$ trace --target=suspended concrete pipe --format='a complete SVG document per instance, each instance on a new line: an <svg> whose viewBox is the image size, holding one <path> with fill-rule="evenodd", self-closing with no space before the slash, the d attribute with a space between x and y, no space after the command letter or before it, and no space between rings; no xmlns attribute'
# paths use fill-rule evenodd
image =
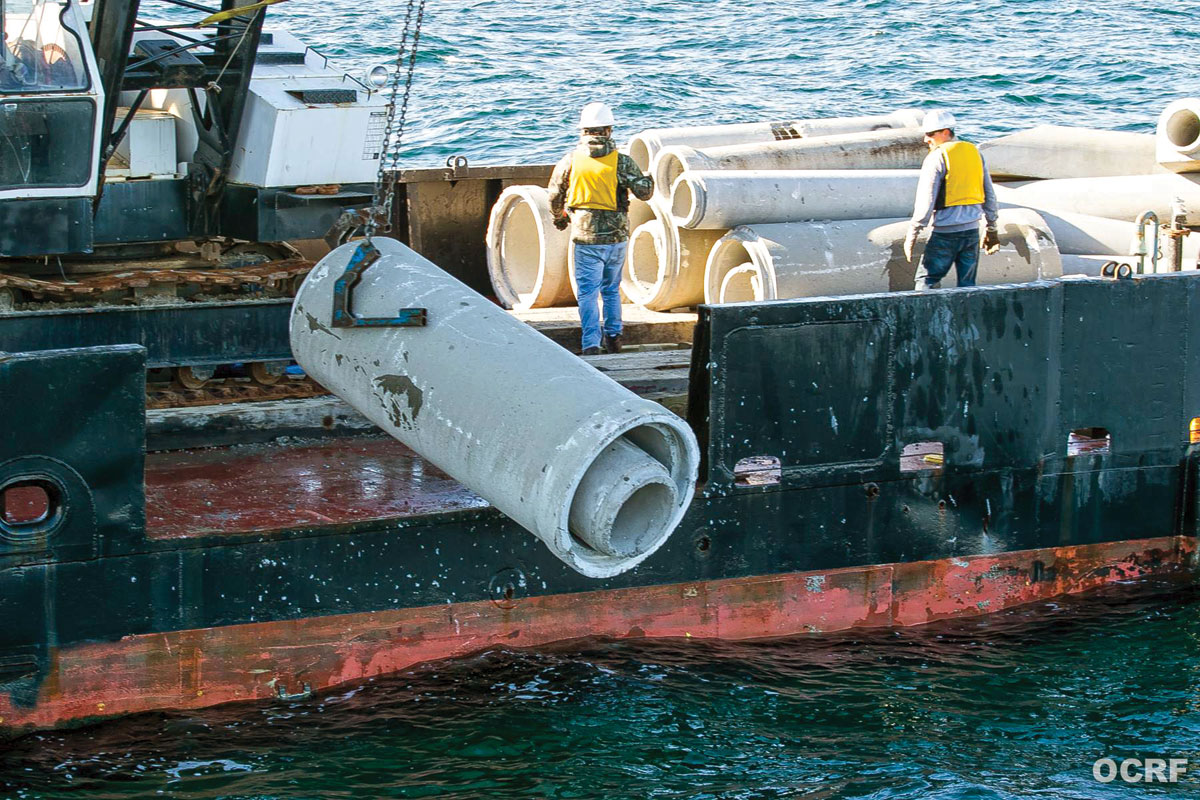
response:
<svg viewBox="0 0 1200 800"><path fill-rule="evenodd" d="M335 328L331 325L334 287L360 243L354 241L332 251L314 267L295 298L290 325L292 354L307 373L382 428L541 539L558 558L583 575L602 579L629 570L659 548L677 526L693 497L699 458L696 438L685 422L659 405L636 396L395 240L375 239L381 258L367 269L353 292L352 309L359 317L392 317L401 306L426 308L426 326Z"/></svg>
<svg viewBox="0 0 1200 800"><path fill-rule="evenodd" d="M1154 135L1049 125L1039 126L981 144L979 148L994 179L1032 178L1037 179L1052 179L1144 175L1163 172L1157 163Z"/></svg>
<svg viewBox="0 0 1200 800"><path fill-rule="evenodd" d="M1159 117L1155 138L1157 145L1157 159L1161 166L1174 172L1200 172L1200 98L1185 98L1169 104Z"/></svg>
<svg viewBox="0 0 1200 800"><path fill-rule="evenodd" d="M1185 225L1200 224L1200 175L1180 175L1165 173L1154 175L1144 175L1043 180L1012 184L998 184L995 188L999 203L1059 214L1064 212L1110 218L1133 222L1143 211L1152 210L1162 219L1170 218L1174 200L1181 199L1185 207Z"/></svg>
<svg viewBox="0 0 1200 800"><path fill-rule="evenodd" d="M823 222L800 222L739 226L714 245L706 267L705 300L710 303L775 300L800 297L829 296L911 290L923 246L919 246L911 264L903 256L903 244L909 223L904 218ZM1013 208L1000 212L999 226L1002 248L992 255L981 254L977 283L981 285L1023 282L1061 276L1061 261L1050 230L1037 213ZM953 287L957 280L953 271L942 282L943 287Z"/></svg>
<svg viewBox="0 0 1200 800"><path fill-rule="evenodd" d="M680 145L703 148L727 145L769 142L892 128L920 127L924 112L909 109L896 111L889 114L774 122L760 122L644 130L633 137L629 144L629 154L643 171L647 170L658 151L667 146Z"/></svg>
<svg viewBox="0 0 1200 800"><path fill-rule="evenodd" d="M920 170L882 170L765 170L684 172L673 184L671 199L671 212L675 222L683 228L731 228L739 225L814 220L873 219L905 216L912 213Z"/></svg>
<svg viewBox="0 0 1200 800"><path fill-rule="evenodd" d="M634 229L631 235L621 289L630 301L655 311L698 305L704 300L704 273L708 255L712 247L727 231L723 229L709 230L690 230L678 228L664 208L652 203L655 216Z"/></svg>
<svg viewBox="0 0 1200 800"><path fill-rule="evenodd" d="M901 128L771 142L722 146L700 150L684 145L675 145L664 148L657 154L652 165L656 193L667 196L675 181L686 171L741 170L855 170L878 169L919 169L928 151L919 128Z"/></svg>
<svg viewBox="0 0 1200 800"><path fill-rule="evenodd" d="M523 185L509 187L503 191L492 209L486 236L488 270L493 289L504 308L521 310L572 304L575 296L567 265L570 230L560 231L554 227L549 206L548 191L541 186Z"/></svg>

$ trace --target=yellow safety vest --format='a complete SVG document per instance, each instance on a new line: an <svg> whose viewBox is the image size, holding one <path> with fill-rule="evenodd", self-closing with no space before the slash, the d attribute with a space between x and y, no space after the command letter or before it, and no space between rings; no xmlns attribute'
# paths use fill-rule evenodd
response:
<svg viewBox="0 0 1200 800"><path fill-rule="evenodd" d="M982 158L977 148L969 142L956 140L943 144L938 148L946 164L947 170L942 189L939 193L937 205L938 209L954 206L983 204L985 199L984 192L984 175Z"/></svg>
<svg viewBox="0 0 1200 800"><path fill-rule="evenodd" d="M617 165L619 153L615 150L600 158L594 158L580 150L576 150L573 157L568 193L567 207L613 211L617 211Z"/></svg>

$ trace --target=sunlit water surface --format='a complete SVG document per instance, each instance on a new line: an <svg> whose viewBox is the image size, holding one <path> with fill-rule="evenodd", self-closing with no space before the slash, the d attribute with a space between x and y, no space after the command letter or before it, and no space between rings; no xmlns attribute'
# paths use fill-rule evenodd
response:
<svg viewBox="0 0 1200 800"><path fill-rule="evenodd" d="M492 650L471 658L430 665L338 693L289 704L226 707L190 714L147 715L77 731L31 735L17 741L0 760L0 788L11 797L134 798L161 793L173 797L338 798L362 797L749 798L765 797L958 799L1200 797L1200 594L1155 593L1135 595L1126 588L1085 600L1071 599L978 619L905 630L816 636L752 643L632 640L580 642L532 651ZM1142 787L1098 783L1091 764L1103 757L1189 757L1197 775L1173 786Z"/></svg>

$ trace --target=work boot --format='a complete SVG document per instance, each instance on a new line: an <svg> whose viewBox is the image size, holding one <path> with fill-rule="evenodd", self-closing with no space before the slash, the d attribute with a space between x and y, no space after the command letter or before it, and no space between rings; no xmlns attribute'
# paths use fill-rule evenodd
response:
<svg viewBox="0 0 1200 800"><path fill-rule="evenodd" d="M604 338L604 351L610 354L620 353L622 350L620 339L620 334L610 336L606 335Z"/></svg>
<svg viewBox="0 0 1200 800"><path fill-rule="evenodd" d="M582 350L582 355L587 356L598 355L602 354L601 348L597 346L586 348Z"/></svg>

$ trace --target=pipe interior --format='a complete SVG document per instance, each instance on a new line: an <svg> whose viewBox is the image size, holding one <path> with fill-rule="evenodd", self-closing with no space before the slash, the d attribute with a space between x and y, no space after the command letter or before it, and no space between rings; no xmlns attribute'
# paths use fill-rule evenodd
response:
<svg viewBox="0 0 1200 800"><path fill-rule="evenodd" d="M640 137L634 137L631 141L629 147L629 155L644 173L649 167L651 158L648 146Z"/></svg>
<svg viewBox="0 0 1200 800"><path fill-rule="evenodd" d="M690 181L682 180L672 185L671 204L671 210L672 216L679 220L689 220L692 215L695 202L694 191Z"/></svg>
<svg viewBox="0 0 1200 800"><path fill-rule="evenodd" d="M522 200L513 203L504 221L500 244L500 255L503 275L516 295L524 296L532 293L536 288L540 269L543 248L539 236L536 212L529 203Z"/></svg>
<svg viewBox="0 0 1200 800"><path fill-rule="evenodd" d="M639 447L664 466L675 482L677 501L681 503L694 492L696 487L689 485L689 470L690 466L687 462L687 449L680 433L665 425L654 423L639 426L626 432L624 437Z"/></svg>
<svg viewBox="0 0 1200 800"><path fill-rule="evenodd" d="M1172 114L1167 121L1165 128L1165 133L1172 144L1179 148L1190 148L1200 142L1200 118L1195 111L1188 109L1182 109Z"/></svg>
<svg viewBox="0 0 1200 800"><path fill-rule="evenodd" d="M761 281L756 268L751 264L742 264L728 272L723 279L718 302L723 303L749 302L761 300Z"/></svg>
<svg viewBox="0 0 1200 800"><path fill-rule="evenodd" d="M641 225L656 218L653 206L649 202L641 200L635 197L630 193L629 197L630 205L628 213L629 221L629 230L634 231Z"/></svg>
<svg viewBox="0 0 1200 800"><path fill-rule="evenodd" d="M634 491L622 505L613 522L608 545L614 552L625 557L635 556L644 552L653 546L672 518L675 506L675 493L669 484L655 482L646 484Z"/></svg>
<svg viewBox="0 0 1200 800"><path fill-rule="evenodd" d="M657 225L643 225L636 229L632 238L627 263L628 278L639 291L650 292L658 282L661 276L662 262L659 247L659 238L656 234Z"/></svg>
<svg viewBox="0 0 1200 800"><path fill-rule="evenodd" d="M675 182L678 178L685 170L685 166L682 161L676 153L667 152L662 155L659 162L658 173L661 185L665 191L670 191L670 187L674 186Z"/></svg>
<svg viewBox="0 0 1200 800"><path fill-rule="evenodd" d="M706 301L711 302L721 302L721 289L726 275L732 270L753 260L744 243L736 239L723 239L714 246L710 254L706 269L705 281L706 285Z"/></svg>

